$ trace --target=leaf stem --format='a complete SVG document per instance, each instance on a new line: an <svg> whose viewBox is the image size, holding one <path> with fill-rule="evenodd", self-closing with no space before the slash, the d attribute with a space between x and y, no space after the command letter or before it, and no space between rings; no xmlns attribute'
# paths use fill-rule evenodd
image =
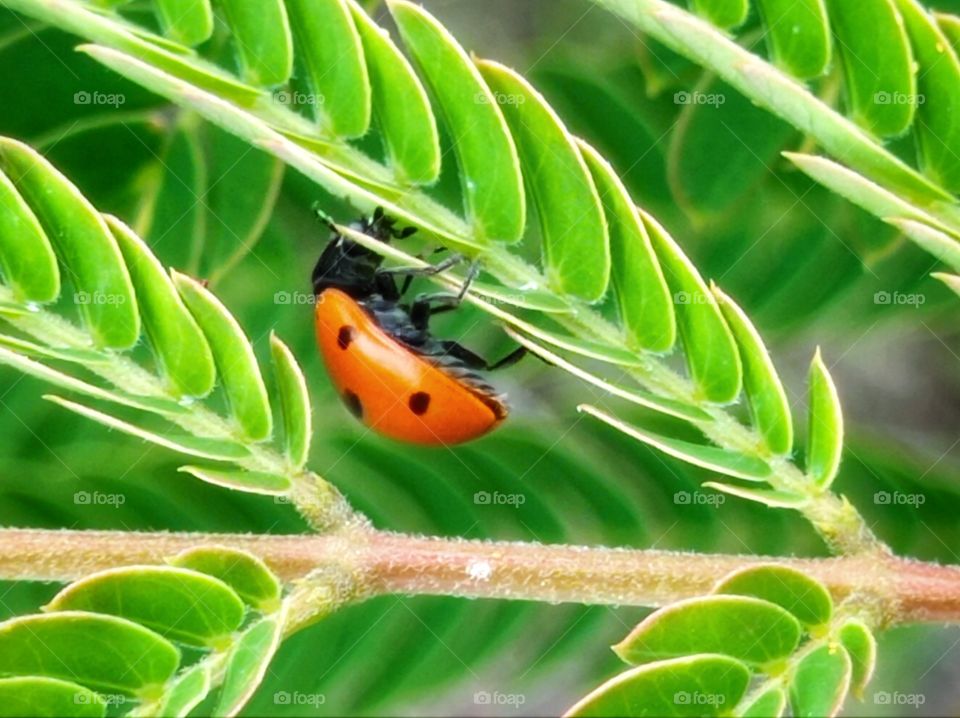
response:
<svg viewBox="0 0 960 718"><path fill-rule="evenodd" d="M299 602L297 625L305 625L331 610L330 576L334 574L351 600L393 593L655 607L709 592L718 579L736 569L768 562L791 566L824 583L837 600L856 606L859 614L875 616L876 626L914 622L960 622L960 567L944 566L881 554L818 558L781 558L739 555L709 555L663 551L428 538L354 528L330 535L257 536L246 534L163 533L16 529L0 529L0 580L70 581L99 570L126 565L155 564L183 550L203 545L222 545L254 553L264 559L285 581L295 581L304 599ZM308 598L312 587L320 587L323 600L315 604Z"/></svg>

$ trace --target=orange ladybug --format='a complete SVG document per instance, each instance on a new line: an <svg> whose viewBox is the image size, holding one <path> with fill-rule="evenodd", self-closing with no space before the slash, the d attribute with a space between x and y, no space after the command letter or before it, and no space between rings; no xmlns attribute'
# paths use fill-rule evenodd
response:
<svg viewBox="0 0 960 718"><path fill-rule="evenodd" d="M424 445L448 445L466 442L487 434L508 416L506 399L474 372L507 366L519 360L526 351L521 347L494 365L456 342L434 338L428 329L431 316L457 308L471 281L473 272L458 295L445 294L419 295L409 304L402 301L414 277L439 273L462 260L458 255L429 268L382 269L382 257L344 236L328 221L333 233L313 272L316 338L330 377L346 407L367 426L393 439ZM395 229L395 221L379 208L373 215L350 226L382 242L410 236L416 228Z"/></svg>

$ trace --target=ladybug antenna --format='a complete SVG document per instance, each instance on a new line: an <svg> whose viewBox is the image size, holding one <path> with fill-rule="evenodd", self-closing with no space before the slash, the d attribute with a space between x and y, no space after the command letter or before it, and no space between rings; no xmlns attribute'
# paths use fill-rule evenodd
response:
<svg viewBox="0 0 960 718"><path fill-rule="evenodd" d="M317 219L330 229L332 232L339 233L336 224L331 216L322 209L318 201L312 205L312 209Z"/></svg>

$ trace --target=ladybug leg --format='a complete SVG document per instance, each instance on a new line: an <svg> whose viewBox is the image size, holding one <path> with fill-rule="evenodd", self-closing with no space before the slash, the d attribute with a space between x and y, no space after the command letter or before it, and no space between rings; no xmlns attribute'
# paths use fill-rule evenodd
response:
<svg viewBox="0 0 960 718"><path fill-rule="evenodd" d="M518 347L504 358L492 363L465 347L454 341L440 341L444 353L461 361L463 365L472 370L491 371L511 366L521 360L529 351L524 347Z"/></svg>
<svg viewBox="0 0 960 718"><path fill-rule="evenodd" d="M479 266L475 261L471 266L463 285L457 294L443 293L418 295L410 307L410 315L413 325L418 329L425 331L428 327L430 317L445 312L454 310L461 304L466 293L479 272ZM462 257L458 257L456 261L462 261ZM456 258L451 257L447 262Z"/></svg>

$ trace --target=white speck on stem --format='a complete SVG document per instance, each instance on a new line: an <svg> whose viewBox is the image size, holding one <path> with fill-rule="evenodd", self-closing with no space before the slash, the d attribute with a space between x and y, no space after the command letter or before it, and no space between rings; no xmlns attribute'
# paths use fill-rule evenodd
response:
<svg viewBox="0 0 960 718"><path fill-rule="evenodd" d="M471 561L467 567L467 572L471 579L481 581L485 581L489 580L494 570L488 561Z"/></svg>

